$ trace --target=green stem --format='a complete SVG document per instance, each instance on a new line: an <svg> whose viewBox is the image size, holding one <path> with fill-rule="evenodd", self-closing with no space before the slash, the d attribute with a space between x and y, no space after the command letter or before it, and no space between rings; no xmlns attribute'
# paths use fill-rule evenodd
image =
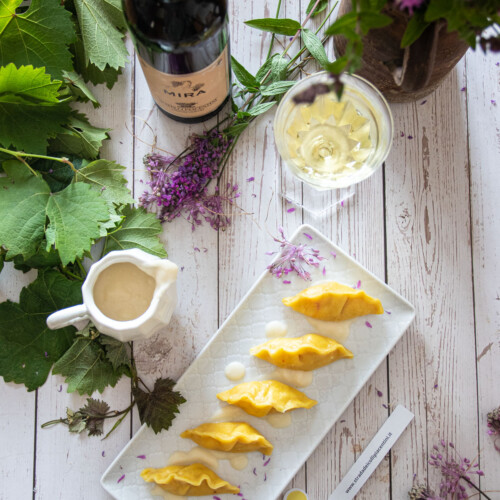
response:
<svg viewBox="0 0 500 500"><path fill-rule="evenodd" d="M65 268L61 266L59 268L60 272L71 278L75 279L79 281L83 281L83 278L69 271Z"/></svg>
<svg viewBox="0 0 500 500"><path fill-rule="evenodd" d="M267 55L266 60L269 59L274 44L275 38L275 33L273 33L271 39L270 44ZM278 18L279 16L280 9L282 0L279 0L275 17Z"/></svg>
<svg viewBox="0 0 500 500"><path fill-rule="evenodd" d="M76 258L76 262L79 268L82 273L83 278L85 278L87 274L87 273L80 259L78 258Z"/></svg>
<svg viewBox="0 0 500 500"><path fill-rule="evenodd" d="M61 158L44 155L32 154L22 152L14 151L2 148L0 148L0 152L5 152L3 153L9 154L15 157L29 167L32 172L37 175L35 171L28 165L24 158L32 158L45 159L62 163L64 163L70 166L74 173L77 173L78 171L73 164L73 163L66 158Z"/></svg>

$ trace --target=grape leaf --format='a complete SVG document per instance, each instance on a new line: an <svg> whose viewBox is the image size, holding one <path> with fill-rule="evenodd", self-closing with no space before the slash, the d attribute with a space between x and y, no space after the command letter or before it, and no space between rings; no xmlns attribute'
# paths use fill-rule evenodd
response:
<svg viewBox="0 0 500 500"><path fill-rule="evenodd" d="M154 214L148 213L143 208L127 207L122 212L125 217L121 227L107 236L104 249L104 254L114 250L121 250L133 248L139 248L144 251L163 258L168 256L159 238L162 231L161 224Z"/></svg>
<svg viewBox="0 0 500 500"><path fill-rule="evenodd" d="M52 248L47 252L45 249L43 239L36 253L32 256L26 259L21 255L16 255L13 261L15 269L27 272L35 267L37 269L54 267L61 264L58 253Z"/></svg>
<svg viewBox="0 0 500 500"><path fill-rule="evenodd" d="M72 326L56 330L49 330L46 324L46 319L49 314L57 310L77 304L82 302L80 282L70 281L57 271L40 271L36 280L21 291L19 304L8 301L0 303L0 374L6 382L12 381L25 384L29 391L35 390L44 383L52 366L67 350L71 345L76 330Z"/></svg>
<svg viewBox="0 0 500 500"><path fill-rule="evenodd" d="M91 101L94 108L99 108L100 104L97 99L89 88L86 84L82 76L73 71L63 71L63 76L64 82L68 85L71 92L78 100L85 102Z"/></svg>
<svg viewBox="0 0 500 500"><path fill-rule="evenodd" d="M157 379L152 392L146 392L137 387L132 389L139 413L141 423L145 423L152 428L155 433L157 433L164 429L168 429L179 410L178 406L186 401L184 397L178 392L171 390L175 384L174 380L168 379Z"/></svg>
<svg viewBox="0 0 500 500"><path fill-rule="evenodd" d="M76 39L70 12L63 7L61 3L50 0L32 0L29 9L23 13L17 15L15 11L23 0L2 0L0 4L0 18L3 22L0 31L0 66L4 66L9 63L13 63L17 66L28 65L35 67L45 67L46 72L58 78L62 76L63 70L71 71L73 66L70 52L68 46Z"/></svg>
<svg viewBox="0 0 500 500"><path fill-rule="evenodd" d="M116 26L117 18L115 8L117 3L104 0L74 0L74 4L79 24L83 42L86 63L91 62L100 70L104 70L107 65L116 69L120 67L124 67L127 60L128 53L123 40L124 34L119 31ZM124 26L122 22L118 27Z"/></svg>
<svg viewBox="0 0 500 500"><path fill-rule="evenodd" d="M102 71L86 59L85 50L78 23L75 24L77 39L71 48L74 55L74 67L75 71L82 76L85 82L90 82L95 85L105 83L108 89L111 89L117 81L118 77L121 73L121 68L117 70L107 65Z"/></svg>
<svg viewBox="0 0 500 500"><path fill-rule="evenodd" d="M60 374L64 376L68 385L67 392L71 393L76 391L81 395L86 394L90 395L96 390L102 393L104 389L108 386L114 387L123 373L114 370L111 362L106 359L105 353L99 342L94 339L79 336L59 360L54 364L53 371L54 374Z"/></svg>
<svg viewBox="0 0 500 500"><path fill-rule="evenodd" d="M130 348L129 344L125 342L121 342L111 337L101 334L99 338L101 344L105 346L106 353L106 357L111 363L114 369L117 370L123 366L130 368L131 364L130 359Z"/></svg>
<svg viewBox="0 0 500 500"><path fill-rule="evenodd" d="M19 150L42 154L46 152L48 138L53 137L58 133L63 131L62 124L64 124L71 110L67 102L59 102L58 91L62 82L51 80L50 75L45 74L44 68L35 69L31 66L23 66L16 68L13 63L0 68L0 144L7 148L12 146Z"/></svg>
<svg viewBox="0 0 500 500"><path fill-rule="evenodd" d="M85 115L78 113L72 113L69 118L63 132L59 133L50 143L49 150L53 152L63 152L67 154L71 154L88 159L93 159L97 158L103 141L109 138L108 133L109 129L104 129L92 126L88 121Z"/></svg>
<svg viewBox="0 0 500 500"><path fill-rule="evenodd" d="M44 159L37 159L31 164L32 168L40 172L43 178L49 186L52 193L54 193L62 190L72 182L74 178L74 172L68 164L56 161ZM66 156L77 170L88 163L88 161L71 155L66 155Z"/></svg>
<svg viewBox="0 0 500 500"><path fill-rule="evenodd" d="M8 177L0 178L0 243L7 251L7 259L19 254L27 258L34 255L43 237L46 217L45 208L50 195L50 189L46 182L39 176L34 176L24 164L16 160L10 160L3 163L3 167Z"/></svg>
<svg viewBox="0 0 500 500"><path fill-rule="evenodd" d="M100 223L110 219L107 202L99 192L87 184L79 182L68 185L64 190L54 194L49 199L46 210L50 222L46 230L47 249L54 244L64 266L73 261L78 257L82 257L84 252L90 250L91 246L100 235Z"/></svg>
<svg viewBox="0 0 500 500"><path fill-rule="evenodd" d="M104 199L111 203L120 204L126 204L133 203L134 201L127 186L127 181L123 174L125 167L114 162L106 160L96 160L82 168L78 173L76 177L76 181L82 181L100 190Z"/></svg>

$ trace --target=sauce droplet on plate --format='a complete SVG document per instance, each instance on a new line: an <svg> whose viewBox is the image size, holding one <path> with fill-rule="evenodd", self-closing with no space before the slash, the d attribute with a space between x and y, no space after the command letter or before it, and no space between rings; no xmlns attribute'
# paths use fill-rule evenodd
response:
<svg viewBox="0 0 500 500"><path fill-rule="evenodd" d="M276 338L285 337L287 333L287 325L282 321L274 320L266 324L265 329L266 337L271 339L272 338Z"/></svg>
<svg viewBox="0 0 500 500"><path fill-rule="evenodd" d="M245 368L243 364L239 362L231 362L226 366L225 370L225 374L228 379L232 381L237 381L243 379L245 375Z"/></svg>

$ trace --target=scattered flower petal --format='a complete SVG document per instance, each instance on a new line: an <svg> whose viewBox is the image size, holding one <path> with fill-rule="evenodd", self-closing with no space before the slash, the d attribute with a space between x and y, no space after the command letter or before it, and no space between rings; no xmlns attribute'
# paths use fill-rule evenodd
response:
<svg viewBox="0 0 500 500"><path fill-rule="evenodd" d="M427 100L425 100L421 102L420 105L422 105L426 104Z"/></svg>
<svg viewBox="0 0 500 500"><path fill-rule="evenodd" d="M304 236L310 240L314 239L312 237L312 236L307 233L303 233Z"/></svg>
<svg viewBox="0 0 500 500"><path fill-rule="evenodd" d="M335 259L337 256L337 254L333 251L331 251L330 253Z"/></svg>
<svg viewBox="0 0 500 500"><path fill-rule="evenodd" d="M326 274L326 268L324 265L322 272L323 276L327 275Z"/></svg>
<svg viewBox="0 0 500 500"><path fill-rule="evenodd" d="M400 137L405 137L405 133L403 132L401 132L400 135Z"/></svg>
<svg viewBox="0 0 500 500"><path fill-rule="evenodd" d="M198 247L194 247L194 251L200 252L200 249Z"/></svg>
<svg viewBox="0 0 500 500"><path fill-rule="evenodd" d="M365 320L365 324L368 328L372 328L372 324L370 322L366 321Z"/></svg>
<svg viewBox="0 0 500 500"><path fill-rule="evenodd" d="M284 279L283 284L291 284L291 281L287 280L285 280Z"/></svg>
<svg viewBox="0 0 500 500"><path fill-rule="evenodd" d="M466 87L465 86L461 88L462 93L463 92L466 91Z"/></svg>
<svg viewBox="0 0 500 500"><path fill-rule="evenodd" d="M254 466L253 471L253 473L256 477L257 475L256 469Z"/></svg>
<svg viewBox="0 0 500 500"><path fill-rule="evenodd" d="M247 182L251 182L255 180L255 177L249 177L247 180Z"/></svg>
<svg viewBox="0 0 500 500"><path fill-rule="evenodd" d="M117 483L119 483L124 480L125 476L125 474L123 474L117 481Z"/></svg>
<svg viewBox="0 0 500 500"><path fill-rule="evenodd" d="M58 390L58 392L62 392L63 387L61 384Z"/></svg>
<svg viewBox="0 0 500 500"><path fill-rule="evenodd" d="M357 285L358 290L361 286L361 280L358 280Z"/></svg>
<svg viewBox="0 0 500 500"><path fill-rule="evenodd" d="M102 451L101 456L104 457L105 457L105 451Z"/></svg>
<svg viewBox="0 0 500 500"><path fill-rule="evenodd" d="M146 459L146 455L142 454L143 455L139 455L135 458L142 459L144 459L142 460Z"/></svg>
<svg viewBox="0 0 500 500"><path fill-rule="evenodd" d="M414 139L413 138L413 136L412 135L408 135L407 139L408 138L410 140Z"/></svg>
<svg viewBox="0 0 500 500"><path fill-rule="evenodd" d="M271 459L270 457L269 459L264 462L263 466L266 466L270 463Z"/></svg>
<svg viewBox="0 0 500 500"><path fill-rule="evenodd" d="M287 211L287 213L291 213L295 212L296 209L294 208L289 208Z"/></svg>
<svg viewBox="0 0 500 500"><path fill-rule="evenodd" d="M377 396L380 397L384 396L383 395L382 391L381 391L376 388L375 388Z"/></svg>

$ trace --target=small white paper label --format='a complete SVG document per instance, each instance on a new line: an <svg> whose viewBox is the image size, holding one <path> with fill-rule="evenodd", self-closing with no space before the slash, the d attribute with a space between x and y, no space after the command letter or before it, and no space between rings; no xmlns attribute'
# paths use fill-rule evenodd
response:
<svg viewBox="0 0 500 500"><path fill-rule="evenodd" d="M331 495L328 500L348 500L353 499L379 464L395 443L414 417L414 414L401 405L398 405L370 442L361 455L348 472Z"/></svg>

